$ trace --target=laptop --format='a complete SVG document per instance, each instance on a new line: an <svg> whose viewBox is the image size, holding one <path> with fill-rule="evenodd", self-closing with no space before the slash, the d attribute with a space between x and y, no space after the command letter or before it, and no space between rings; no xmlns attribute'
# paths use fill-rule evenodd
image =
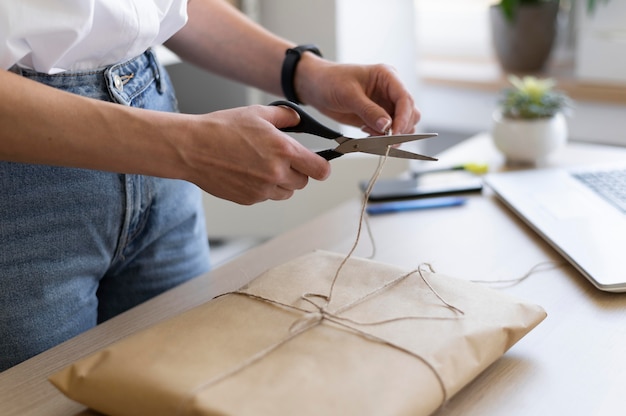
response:
<svg viewBox="0 0 626 416"><path fill-rule="evenodd" d="M495 195L562 255L598 289L611 292L626 292L626 162L622 164L599 165L570 168L552 168L493 173L485 176L484 183L494 191Z"/></svg>

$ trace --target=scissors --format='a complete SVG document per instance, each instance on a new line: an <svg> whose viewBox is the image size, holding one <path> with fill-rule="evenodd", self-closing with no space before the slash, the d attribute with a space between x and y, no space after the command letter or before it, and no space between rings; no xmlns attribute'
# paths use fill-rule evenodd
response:
<svg viewBox="0 0 626 416"><path fill-rule="evenodd" d="M356 139L345 137L343 134L333 130L321 124L308 114L298 105L289 101L280 100L268 104L274 106L285 106L290 108L297 112L300 117L300 121L297 125L280 129L281 131L288 132L307 133L335 141L340 144L333 149L322 150L316 153L329 161L352 152L359 152L377 155L387 155L393 157L411 159L435 161L439 159L410 152L391 147L393 145L437 136L437 133L411 134L372 136L366 138Z"/></svg>

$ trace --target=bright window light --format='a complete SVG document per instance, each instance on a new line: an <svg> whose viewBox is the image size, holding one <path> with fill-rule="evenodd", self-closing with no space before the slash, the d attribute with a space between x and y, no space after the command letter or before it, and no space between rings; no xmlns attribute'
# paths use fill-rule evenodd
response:
<svg viewBox="0 0 626 416"><path fill-rule="evenodd" d="M420 54L427 57L446 58L489 59L494 55L491 45L489 22L489 7L495 0L414 0L416 13L416 33Z"/></svg>

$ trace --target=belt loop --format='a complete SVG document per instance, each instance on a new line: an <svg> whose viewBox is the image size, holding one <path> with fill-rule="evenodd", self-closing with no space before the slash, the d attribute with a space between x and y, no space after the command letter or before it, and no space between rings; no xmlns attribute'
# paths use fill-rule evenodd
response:
<svg viewBox="0 0 626 416"><path fill-rule="evenodd" d="M20 67L16 64L9 68L9 71L21 76L23 76L23 73Z"/></svg>
<svg viewBox="0 0 626 416"><path fill-rule="evenodd" d="M158 60L154 52L151 48L146 51L146 52L149 56L153 68L156 85L157 90L161 95L163 92L161 78L161 73L160 66Z"/></svg>

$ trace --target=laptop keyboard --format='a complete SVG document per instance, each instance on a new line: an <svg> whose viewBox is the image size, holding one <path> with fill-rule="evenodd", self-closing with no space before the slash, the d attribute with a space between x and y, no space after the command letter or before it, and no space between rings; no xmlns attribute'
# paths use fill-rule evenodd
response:
<svg viewBox="0 0 626 416"><path fill-rule="evenodd" d="M623 212L626 213L626 169L616 169L612 170L607 170L573 173L574 177L579 180L601 196L607 200Z"/></svg>

